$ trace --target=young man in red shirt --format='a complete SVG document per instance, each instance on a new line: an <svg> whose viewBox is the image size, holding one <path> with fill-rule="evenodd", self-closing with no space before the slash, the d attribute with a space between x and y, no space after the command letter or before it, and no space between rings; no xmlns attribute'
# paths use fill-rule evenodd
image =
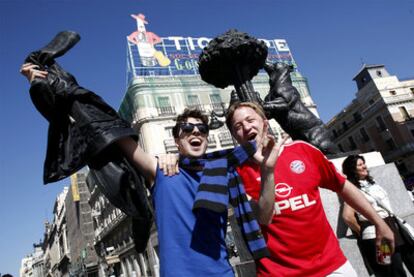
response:
<svg viewBox="0 0 414 277"><path fill-rule="evenodd" d="M284 145L274 168L274 185L271 189L261 186L260 165L252 161L247 162L237 169L243 180L247 194L251 197L256 207L264 236L271 254L270 258L263 258L257 262L257 275L262 277L273 276L356 276L355 271L347 260L340 248L339 243L326 217L322 204L319 192L319 187L326 188L338 193L350 206L362 213L376 226L377 238L377 243L384 239L393 247L394 241L393 233L375 212L359 191L344 176L337 172L334 166L318 149L303 141L294 141ZM240 143L254 139L260 139L269 125L262 108L252 102L234 103L229 109L226 122L234 138Z"/></svg>

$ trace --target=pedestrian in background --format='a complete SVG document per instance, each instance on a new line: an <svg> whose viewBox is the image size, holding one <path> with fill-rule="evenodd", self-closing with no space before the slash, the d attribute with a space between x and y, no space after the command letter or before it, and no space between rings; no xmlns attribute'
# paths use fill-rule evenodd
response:
<svg viewBox="0 0 414 277"><path fill-rule="evenodd" d="M344 161L342 165L343 172L347 177L363 194L370 203L376 212L390 227L393 230L395 238L395 251L391 258L391 264L378 264L376 257L376 247L375 243L376 233L376 227L365 217L360 213L345 203L343 211L343 218L345 222L355 233L358 236L360 249L368 266L368 270L374 273L377 277L382 276L386 277L393 276L407 276L403 267L403 262L412 275L414 275L414 247L406 242L399 232L395 222L395 218L390 215L388 211L392 211L388 194L383 188L376 183L372 176L370 176L363 156L357 155L350 155Z"/></svg>

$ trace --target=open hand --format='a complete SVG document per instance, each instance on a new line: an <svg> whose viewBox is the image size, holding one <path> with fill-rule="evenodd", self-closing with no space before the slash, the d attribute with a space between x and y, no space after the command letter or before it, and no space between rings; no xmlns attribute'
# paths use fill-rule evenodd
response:
<svg viewBox="0 0 414 277"><path fill-rule="evenodd" d="M262 169L269 170L273 170L276 164L277 160L279 156L280 150L288 138L287 136L283 138L277 143L273 136L268 134L268 129L265 125L262 136L258 138L257 150L253 157L255 161L261 164Z"/></svg>

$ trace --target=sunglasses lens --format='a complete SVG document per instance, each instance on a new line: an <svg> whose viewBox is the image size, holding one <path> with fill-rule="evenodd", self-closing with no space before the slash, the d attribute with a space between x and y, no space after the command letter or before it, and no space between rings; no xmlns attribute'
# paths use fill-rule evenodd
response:
<svg viewBox="0 0 414 277"><path fill-rule="evenodd" d="M197 124L197 127L199 131L203 134L207 134L208 130L208 129L207 125L203 124Z"/></svg>
<svg viewBox="0 0 414 277"><path fill-rule="evenodd" d="M194 127L194 125L190 124L182 124L181 127L182 131L186 133L189 133L193 131Z"/></svg>
<svg viewBox="0 0 414 277"><path fill-rule="evenodd" d="M208 126L205 124L199 123L201 124L183 123L181 126L182 131L186 133L189 133L193 131L196 126L200 133L205 134L209 133L208 132Z"/></svg>

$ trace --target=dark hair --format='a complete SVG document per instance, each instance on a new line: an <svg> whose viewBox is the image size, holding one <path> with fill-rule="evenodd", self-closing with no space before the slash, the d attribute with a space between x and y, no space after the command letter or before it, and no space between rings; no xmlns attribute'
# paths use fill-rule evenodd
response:
<svg viewBox="0 0 414 277"><path fill-rule="evenodd" d="M265 113L263 109L259 104L252 102L235 102L229 107L227 112L226 115L226 123L227 127L230 131L232 134L232 120L235 112L238 108L243 107L248 107L254 110L261 118L265 120L267 119Z"/></svg>
<svg viewBox="0 0 414 277"><path fill-rule="evenodd" d="M181 114L177 116L175 125L172 129L172 133L174 138L178 138L179 136L180 125L183 123L187 122L187 119L191 117L193 118L200 119L204 124L208 125L208 119L207 115L203 114L200 110L196 109L190 109L186 108Z"/></svg>
<svg viewBox="0 0 414 277"><path fill-rule="evenodd" d="M342 166L342 171L347 177L347 179L358 187L360 187L359 182L360 181L357 172L357 168L356 170L358 160L361 159L365 164L365 160L363 156L359 155L350 155L343 161ZM367 178L365 179L370 183L374 183L373 177L368 174Z"/></svg>

